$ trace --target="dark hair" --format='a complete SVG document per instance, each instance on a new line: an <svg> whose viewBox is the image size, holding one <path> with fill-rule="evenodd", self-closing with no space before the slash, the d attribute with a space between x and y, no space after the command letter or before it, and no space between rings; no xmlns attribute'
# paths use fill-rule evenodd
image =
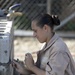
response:
<svg viewBox="0 0 75 75"><path fill-rule="evenodd" d="M60 20L59 20L57 15L53 15L51 16L48 14L44 14L42 15L41 15L34 19L34 21L36 21L37 26L41 27L41 28L46 24L52 28L53 30L54 26L56 26L60 25Z"/></svg>

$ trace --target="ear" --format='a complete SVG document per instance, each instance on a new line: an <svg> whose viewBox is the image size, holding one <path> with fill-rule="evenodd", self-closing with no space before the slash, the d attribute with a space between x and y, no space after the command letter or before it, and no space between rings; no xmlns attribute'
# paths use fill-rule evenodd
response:
<svg viewBox="0 0 75 75"><path fill-rule="evenodd" d="M47 30L48 32L49 26L45 24L43 27L43 28L46 32Z"/></svg>

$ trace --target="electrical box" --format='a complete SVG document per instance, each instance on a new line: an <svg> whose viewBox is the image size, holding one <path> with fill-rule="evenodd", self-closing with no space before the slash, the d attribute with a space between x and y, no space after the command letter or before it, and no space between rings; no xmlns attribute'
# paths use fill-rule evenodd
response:
<svg viewBox="0 0 75 75"><path fill-rule="evenodd" d="M0 75L13 75L13 69L11 65L10 65L12 60L14 56L14 51L13 48L14 50L13 45L13 21L9 21L8 19L4 18L0 18Z"/></svg>

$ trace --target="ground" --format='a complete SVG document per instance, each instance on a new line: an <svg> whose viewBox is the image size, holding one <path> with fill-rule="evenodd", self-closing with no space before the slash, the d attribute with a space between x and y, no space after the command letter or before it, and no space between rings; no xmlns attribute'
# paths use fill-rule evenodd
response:
<svg viewBox="0 0 75 75"><path fill-rule="evenodd" d="M14 40L14 57L15 59L19 59L23 61L25 56L25 53L29 52L30 53L40 50L43 46L44 44L39 43L37 39L32 37L16 37ZM74 59L75 59L75 39L70 39L66 38L68 39L63 38L64 41L67 45ZM36 62L36 54L32 54L35 60Z"/></svg>

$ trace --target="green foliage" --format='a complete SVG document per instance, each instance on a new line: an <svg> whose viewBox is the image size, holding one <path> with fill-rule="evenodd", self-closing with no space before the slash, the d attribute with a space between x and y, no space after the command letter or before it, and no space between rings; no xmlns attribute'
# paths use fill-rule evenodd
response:
<svg viewBox="0 0 75 75"><path fill-rule="evenodd" d="M69 22L63 27L58 30L60 31L75 31L75 22L71 21Z"/></svg>
<svg viewBox="0 0 75 75"><path fill-rule="evenodd" d="M16 29L27 30L31 29L31 20L25 15L20 16L22 17L16 17L14 21L14 29ZM16 18L17 18L17 19L16 20Z"/></svg>

